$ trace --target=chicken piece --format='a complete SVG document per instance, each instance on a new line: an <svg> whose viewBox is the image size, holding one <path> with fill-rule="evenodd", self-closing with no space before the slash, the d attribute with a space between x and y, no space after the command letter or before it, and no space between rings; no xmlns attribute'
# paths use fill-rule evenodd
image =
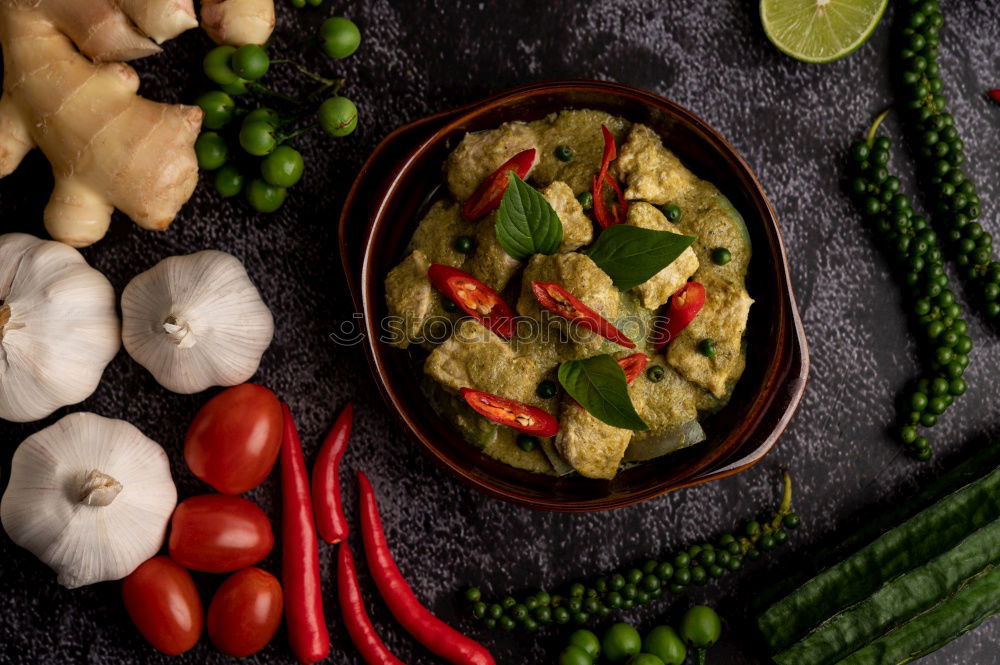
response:
<svg viewBox="0 0 1000 665"><path fill-rule="evenodd" d="M603 156L604 142L601 126L606 126L619 144L630 126L628 121L605 112L588 109L572 109L552 114L530 124L539 136L540 151L538 163L532 174L533 181L542 187L557 181L565 182L575 194L591 190L593 178L599 170ZM570 149L572 156L568 161L560 160L555 154L560 145Z"/></svg>
<svg viewBox="0 0 1000 665"><path fill-rule="evenodd" d="M444 166L446 183L455 199L461 202L469 198L487 176L493 172L514 155L531 148L538 149L538 137L534 129L523 123L507 123L494 130L466 134L462 141L449 156Z"/></svg>
<svg viewBox="0 0 1000 665"><path fill-rule="evenodd" d="M420 250L431 264L442 264L459 268L467 257L455 249L454 244L457 237L463 235L469 235L472 227L461 219L457 204L443 200L435 203L420 222L409 244L409 251Z"/></svg>
<svg viewBox="0 0 1000 665"><path fill-rule="evenodd" d="M553 208L561 222L563 227L563 237L559 252L565 252L573 251L591 243L593 239L593 223L585 214L582 206L569 186L561 181L556 181L539 191Z"/></svg>
<svg viewBox="0 0 1000 665"><path fill-rule="evenodd" d="M607 424L597 419L570 399L565 399L562 407L559 428L555 441L556 448L565 460L579 473L587 478L609 479L615 476L633 434L631 430L618 428Z"/></svg>
<svg viewBox="0 0 1000 665"><path fill-rule="evenodd" d="M720 281L706 286L706 300L701 310L691 323L668 345L667 362L687 379L706 389L718 398L722 398L743 371L742 342L752 300L746 290L740 285L730 285ZM700 352L698 347L704 339L713 339L716 350L715 356L710 358Z"/></svg>
<svg viewBox="0 0 1000 665"><path fill-rule="evenodd" d="M416 250L389 272L385 281L386 299L390 320L387 325L389 336L387 342L400 348L407 348L409 344L419 340L425 323L430 314L435 296L427 274L430 263L420 250Z"/></svg>
<svg viewBox="0 0 1000 665"><path fill-rule="evenodd" d="M474 320L466 319L459 324L451 338L432 351L425 363L424 372L448 391L456 394L463 387L483 391L503 397L543 407L534 391L544 372L530 357L516 355L509 344Z"/></svg>
<svg viewBox="0 0 1000 665"><path fill-rule="evenodd" d="M697 415L696 397L700 390L682 377L670 367L665 365L662 356L656 355L651 358L647 366L647 370L654 366L664 367L664 378L655 384L642 374L630 384L629 391L638 414L649 427L651 432L669 429L688 421L696 419ZM644 436L646 432L637 432L636 436Z"/></svg>
<svg viewBox="0 0 1000 665"><path fill-rule="evenodd" d="M617 159L612 166L612 174L625 184L625 197L629 200L640 200L659 205L677 201L700 180L695 175L685 168L677 157L663 146L661 139L653 130L644 125L636 124L632 128L625 143L620 148Z"/></svg>
<svg viewBox="0 0 1000 665"><path fill-rule="evenodd" d="M663 305L671 296L679 290L698 269L699 261L692 248L688 247L670 264L644 283L630 290L639 297L643 308L656 309ZM680 228L669 222L663 214L653 206L644 202L636 202L629 206L627 224L641 228L683 234Z"/></svg>
<svg viewBox="0 0 1000 665"><path fill-rule="evenodd" d="M521 266L520 262L508 255L497 240L495 228L496 222L496 212L489 215L477 224L475 235L475 248L462 267L463 270L472 274L498 292L502 292L505 287Z"/></svg>

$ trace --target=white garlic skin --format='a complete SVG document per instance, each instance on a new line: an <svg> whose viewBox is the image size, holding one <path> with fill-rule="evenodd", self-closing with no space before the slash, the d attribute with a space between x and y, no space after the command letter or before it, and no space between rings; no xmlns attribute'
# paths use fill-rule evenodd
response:
<svg viewBox="0 0 1000 665"><path fill-rule="evenodd" d="M125 348L134 360L146 368L162 386L176 393L188 394L199 392L213 386L232 386L246 382L256 372L263 354L273 338L273 317L240 261L231 255L220 251L208 250L185 256L170 257L133 279L124 289L121 303L123 316L122 335Z"/></svg>
<svg viewBox="0 0 1000 665"><path fill-rule="evenodd" d="M57 409L84 400L96 390L106 366L119 351L121 340L114 288L101 273L89 266L78 251L62 243L39 239L28 234L13 233L0 235L0 419L18 422L34 421L48 416Z"/></svg>
<svg viewBox="0 0 1000 665"><path fill-rule="evenodd" d="M0 504L0 520L11 539L57 571L59 584L71 588L124 577L160 550L165 537L167 525L178 499L165 451L131 424L84 412L69 415L26 439L17 449L12 460L10 481Z"/></svg>

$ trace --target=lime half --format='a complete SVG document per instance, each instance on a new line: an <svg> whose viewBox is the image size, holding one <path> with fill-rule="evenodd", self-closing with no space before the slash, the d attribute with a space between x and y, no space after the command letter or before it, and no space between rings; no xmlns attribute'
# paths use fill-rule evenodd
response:
<svg viewBox="0 0 1000 665"><path fill-rule="evenodd" d="M760 7L761 20L767 37L779 50L798 60L814 63L830 62L851 53L869 38L884 13L889 0L761 0Z"/></svg>

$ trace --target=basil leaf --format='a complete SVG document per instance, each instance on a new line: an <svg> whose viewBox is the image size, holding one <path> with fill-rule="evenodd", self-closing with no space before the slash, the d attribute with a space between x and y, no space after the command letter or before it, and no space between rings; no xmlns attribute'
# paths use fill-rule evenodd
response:
<svg viewBox="0 0 1000 665"><path fill-rule="evenodd" d="M694 237L622 224L607 227L600 235L597 241L586 253L603 271L611 277L616 287L624 291L644 283L675 261L697 238Z"/></svg>
<svg viewBox="0 0 1000 665"><path fill-rule="evenodd" d="M510 170L508 185L499 206L495 228L497 240L506 253L517 260L524 261L534 254L553 254L557 252L561 244L563 236L562 224L553 208L539 192L527 184L514 172Z"/></svg>
<svg viewBox="0 0 1000 665"><path fill-rule="evenodd" d="M625 374L620 365L607 353L580 360L572 360L562 363L558 370L559 381L569 395L598 420L615 427L634 430L649 430L647 426L635 410L628 392Z"/></svg>

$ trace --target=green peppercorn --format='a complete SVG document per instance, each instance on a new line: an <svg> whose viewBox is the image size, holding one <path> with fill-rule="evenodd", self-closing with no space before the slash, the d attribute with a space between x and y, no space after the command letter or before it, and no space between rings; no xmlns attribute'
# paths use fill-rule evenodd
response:
<svg viewBox="0 0 1000 665"><path fill-rule="evenodd" d="M517 444L520 449L525 452L530 452L534 451L538 444L538 440L537 437L525 434L520 434L517 438Z"/></svg>
<svg viewBox="0 0 1000 665"><path fill-rule="evenodd" d="M673 575L674 571L673 566L668 562L662 562L658 567L656 571L657 576L664 582L670 580Z"/></svg>
<svg viewBox="0 0 1000 665"><path fill-rule="evenodd" d="M501 605L504 610L510 609L514 607L517 603L516 599L511 596L507 596L501 601Z"/></svg>
<svg viewBox="0 0 1000 665"><path fill-rule="evenodd" d="M456 312L459 310L459 306L454 302L448 299L442 298L442 306L445 311L450 312Z"/></svg>
<svg viewBox="0 0 1000 665"><path fill-rule="evenodd" d="M801 520L798 514L794 513L787 513L782 519L783 524L786 528L791 529L795 529L801 524Z"/></svg>
<svg viewBox="0 0 1000 665"><path fill-rule="evenodd" d="M467 254L471 253L474 247L474 241L472 237L467 235L461 235L456 237L453 244L453 248L458 252L463 254Z"/></svg>
<svg viewBox="0 0 1000 665"><path fill-rule="evenodd" d="M593 205L593 197L592 193L588 192L583 192L576 196L578 202L580 203L584 211L592 210Z"/></svg>
<svg viewBox="0 0 1000 665"><path fill-rule="evenodd" d="M706 357L711 358L716 357L716 346L714 340L710 338L705 338L699 344L698 349L700 353Z"/></svg>
<svg viewBox="0 0 1000 665"><path fill-rule="evenodd" d="M646 376L649 381L653 383L658 383L665 378L665 370L663 366L657 365L651 365L646 371Z"/></svg>
<svg viewBox="0 0 1000 665"><path fill-rule="evenodd" d="M576 598L583 597L586 591L586 587L580 583L575 583L570 587L569 594L571 598Z"/></svg>
<svg viewBox="0 0 1000 665"><path fill-rule="evenodd" d="M552 610L552 617L555 623L562 625L568 623L570 619L570 613L566 608L562 607L557 607Z"/></svg>
<svg viewBox="0 0 1000 665"><path fill-rule="evenodd" d="M564 145L559 145L554 150L554 155L559 161L568 162L572 160L574 155L574 151L570 146Z"/></svg>
<svg viewBox="0 0 1000 665"><path fill-rule="evenodd" d="M475 618L479 619L483 619L486 615L487 607L484 603L480 602L476 602L472 608L472 613Z"/></svg>
<svg viewBox="0 0 1000 665"><path fill-rule="evenodd" d="M713 250L712 255L712 259L714 263L720 266L725 265L731 261L732 257L730 250L724 247L718 247Z"/></svg>
<svg viewBox="0 0 1000 665"><path fill-rule="evenodd" d="M478 603L481 599L482 595L480 589L473 587L467 589L464 595L466 601L470 603Z"/></svg>
<svg viewBox="0 0 1000 665"><path fill-rule="evenodd" d="M543 380L537 385L536 390L537 396L543 399L549 399L553 397L557 394L557 388L555 382L548 380Z"/></svg>
<svg viewBox="0 0 1000 665"><path fill-rule="evenodd" d="M644 575L642 571L634 568L628 571L626 575L626 579L628 583L633 584L637 584L640 582Z"/></svg>
<svg viewBox="0 0 1000 665"><path fill-rule="evenodd" d="M680 207L672 203L661 208L663 213L670 222L676 222L680 220L682 213Z"/></svg>

